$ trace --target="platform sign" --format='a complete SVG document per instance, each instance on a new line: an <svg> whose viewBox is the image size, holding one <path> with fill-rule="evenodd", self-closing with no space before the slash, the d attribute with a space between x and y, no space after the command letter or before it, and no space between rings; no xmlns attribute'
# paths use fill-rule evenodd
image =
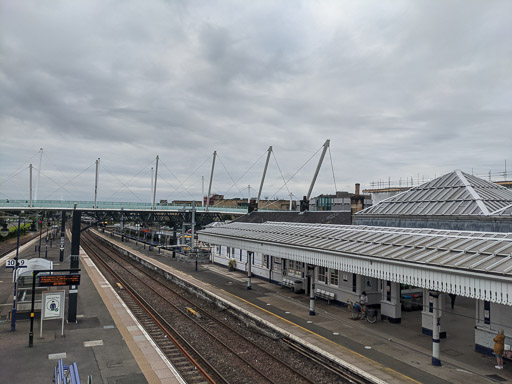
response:
<svg viewBox="0 0 512 384"><path fill-rule="evenodd" d="M41 316L40 337L42 337L43 329L43 320L62 319L62 330L61 334L64 335L64 327L65 305L65 291L55 291L53 292L44 292L42 296L42 311Z"/></svg>
<svg viewBox="0 0 512 384"><path fill-rule="evenodd" d="M59 318L64 315L64 301L65 299L64 292L44 292L43 295L43 319Z"/></svg>
<svg viewBox="0 0 512 384"><path fill-rule="evenodd" d="M43 287L46 286L61 286L80 285L80 274L68 274L66 275L43 275L39 276L39 286Z"/></svg>
<svg viewBox="0 0 512 384"><path fill-rule="evenodd" d="M16 259L8 259L10 260L6 260L6 268L15 268L16 266ZM18 259L18 268L27 268L27 264L28 260L26 259Z"/></svg>

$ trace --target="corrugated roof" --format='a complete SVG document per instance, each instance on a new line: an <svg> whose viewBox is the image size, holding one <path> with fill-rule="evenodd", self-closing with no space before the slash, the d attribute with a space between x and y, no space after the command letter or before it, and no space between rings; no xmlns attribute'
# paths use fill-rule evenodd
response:
<svg viewBox="0 0 512 384"><path fill-rule="evenodd" d="M427 229L394 228L384 227L314 224L284 223L265 223L261 224L233 222L199 231L199 237L203 234L223 238L231 238L294 247L303 247L319 251L332 251L356 256L371 257L427 265L489 273L493 273L512 276L512 233L469 232Z"/></svg>
<svg viewBox="0 0 512 384"><path fill-rule="evenodd" d="M512 191L506 188L496 184L459 171L454 171L419 186L386 199L375 205L357 213L359 215L405 215L409 216L436 215L444 216L453 215L485 215L483 216L510 214L512 210ZM510 209L504 210L508 206Z"/></svg>

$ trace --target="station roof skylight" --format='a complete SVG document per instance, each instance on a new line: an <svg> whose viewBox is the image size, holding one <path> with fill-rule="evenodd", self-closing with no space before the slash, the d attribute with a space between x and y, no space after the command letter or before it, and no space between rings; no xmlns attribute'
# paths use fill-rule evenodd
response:
<svg viewBox="0 0 512 384"><path fill-rule="evenodd" d="M468 216L477 215L485 216L498 215L512 215L512 190L488 181L479 178L460 171L452 172L409 190L393 196L356 214L366 216L386 215L429 216L438 215L445 216L464 215Z"/></svg>

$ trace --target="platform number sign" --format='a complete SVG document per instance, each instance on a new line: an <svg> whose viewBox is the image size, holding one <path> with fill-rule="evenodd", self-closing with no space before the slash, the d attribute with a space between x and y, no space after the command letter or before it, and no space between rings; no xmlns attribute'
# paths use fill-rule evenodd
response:
<svg viewBox="0 0 512 384"><path fill-rule="evenodd" d="M16 260L14 259L10 259L6 261L6 268L15 268L16 266ZM18 268L26 268L27 266L27 259L18 259Z"/></svg>

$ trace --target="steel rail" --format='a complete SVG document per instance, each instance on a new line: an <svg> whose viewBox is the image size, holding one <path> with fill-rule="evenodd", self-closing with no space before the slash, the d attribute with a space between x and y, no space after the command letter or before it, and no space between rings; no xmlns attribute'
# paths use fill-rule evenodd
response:
<svg viewBox="0 0 512 384"><path fill-rule="evenodd" d="M295 375L301 378L304 382L313 383L311 380L285 362L280 360L251 340L248 339L238 331L228 326L210 313L202 309L201 311L209 316L212 321L226 329L231 333L236 333L244 342L249 344L263 353L271 359L278 362ZM213 334L201 324L197 321L189 316L185 311L178 307L167 298L159 293L157 292L153 292L158 296L197 325L218 342L267 380L272 383L279 384L275 380L269 377L257 367L249 360L244 358L241 356L223 341ZM152 276L144 270L140 268L140 264L129 260L125 260L131 265L137 268L137 270L147 276L152 280L154 280L154 276ZM182 300L188 303L192 306L197 306L197 304L192 302L178 293L174 291L165 285L161 285L174 294L179 296ZM143 280L140 281L153 291ZM115 256L120 257L117 252ZM132 272L127 270L128 273L133 274Z"/></svg>
<svg viewBox="0 0 512 384"><path fill-rule="evenodd" d="M326 369L342 377L350 383L353 384L367 384L371 382L350 371L347 369L332 364L328 362L326 358L323 358L317 354L305 348L301 345L295 342L288 338L284 338L283 341L285 343L292 349L304 356L314 361Z"/></svg>
<svg viewBox="0 0 512 384"><path fill-rule="evenodd" d="M114 278L120 282L125 290L134 300L144 312L158 327L169 339L187 359L197 369L207 382L213 384L221 382L228 383L219 372L206 361L197 350L180 335L154 308L131 287L129 283L103 261L97 252L84 242L82 246L90 252L94 254L94 259L99 261L102 265ZM203 368L204 365L211 369L220 380L215 381ZM186 350L183 344L197 355L201 360L202 365ZM174 335L169 332L171 328L180 339L179 341Z"/></svg>

